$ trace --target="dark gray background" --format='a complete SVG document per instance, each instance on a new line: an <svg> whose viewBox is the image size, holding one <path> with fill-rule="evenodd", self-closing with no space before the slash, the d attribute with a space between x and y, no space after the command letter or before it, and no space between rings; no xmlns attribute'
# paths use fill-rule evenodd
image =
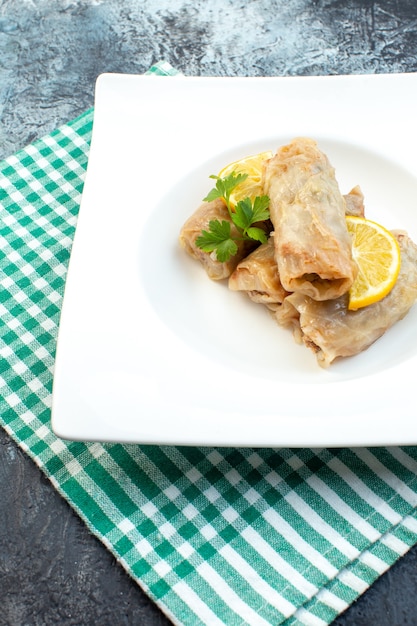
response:
<svg viewBox="0 0 417 626"><path fill-rule="evenodd" d="M417 71L417 1L339 0L0 0L0 159L7 156L93 106L95 80L101 72L143 73L156 60L165 59L188 75L304 75ZM23 452L0 429L0 626L98 625L103 626L136 625L161 626L170 624L94 537ZM335 622L334 626L398 626L417 624L417 549L413 549Z"/></svg>

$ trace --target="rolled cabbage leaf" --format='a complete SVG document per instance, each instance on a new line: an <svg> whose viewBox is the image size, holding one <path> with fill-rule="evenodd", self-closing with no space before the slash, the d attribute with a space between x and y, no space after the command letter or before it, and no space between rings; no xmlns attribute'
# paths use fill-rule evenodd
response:
<svg viewBox="0 0 417 626"><path fill-rule="evenodd" d="M282 287L275 257L275 248L272 234L266 243L261 245L240 262L230 277L228 284L230 289L234 291L241 291L246 292L250 299L257 303L261 303L274 310L282 303L284 299L289 293Z"/></svg>
<svg viewBox="0 0 417 626"><path fill-rule="evenodd" d="M337 358L352 356L364 351L387 331L391 327L405 316L417 299L417 247L404 231L392 231L399 243L401 252L401 266L399 275L393 289L380 301L355 311L348 310L348 296L344 295L334 300L317 301L300 293L294 293L287 297L276 313L278 323L293 330L296 341L302 342L316 353L317 360L320 366L327 367Z"/></svg>
<svg viewBox="0 0 417 626"><path fill-rule="evenodd" d="M203 230L209 230L209 224L211 220L227 221L231 223L231 234L238 237L238 232L229 215L227 207L221 199L217 199L212 201L203 203L186 221L180 231L179 240L181 246L189 255L196 259L201 263L209 277L213 280L220 280L228 278L234 270L239 262L252 250L256 242L237 241L238 248L238 252L226 262L221 262L217 260L215 252L208 253L199 248L195 242Z"/></svg>
<svg viewBox="0 0 417 626"><path fill-rule="evenodd" d="M275 254L282 286L289 292L295 292L312 297L316 300L326 300L340 296L348 291L356 275L357 269L352 257L351 242L345 219L346 205L336 180L334 170L325 154L318 149L316 141L306 138L296 138L289 144L279 148L274 156L266 163L264 191L270 198L270 214L275 234Z"/></svg>
<svg viewBox="0 0 417 626"><path fill-rule="evenodd" d="M361 189L359 185L357 185L347 194L343 196L345 203L345 214L347 215L359 217L365 217L364 196Z"/></svg>
<svg viewBox="0 0 417 626"><path fill-rule="evenodd" d="M281 305L283 301L290 293L284 289L281 282L275 255L274 233L273 232L266 243L261 245L241 261L231 275L228 283L230 290L246 292L250 299L257 303L263 304L274 311ZM355 186L348 194L344 195L346 215L364 216L364 197L359 186Z"/></svg>

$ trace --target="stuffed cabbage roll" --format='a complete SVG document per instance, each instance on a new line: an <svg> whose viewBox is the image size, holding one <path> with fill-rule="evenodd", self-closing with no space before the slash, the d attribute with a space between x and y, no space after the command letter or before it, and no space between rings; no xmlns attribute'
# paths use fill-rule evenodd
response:
<svg viewBox="0 0 417 626"><path fill-rule="evenodd" d="M325 300L338 297L348 291L356 275L356 266L352 258L351 243L346 224L345 215L346 206L335 177L335 173L326 156L319 150L315 141L304 138L296 138L289 144L278 149L276 153L266 164L264 190L270 199L270 214L275 233L275 254L281 282L285 290L292 292L298 292L318 300Z"/></svg>
<svg viewBox="0 0 417 626"><path fill-rule="evenodd" d="M347 215L359 217L365 217L364 196L361 189L359 185L357 185L347 194L343 196L345 203L345 214Z"/></svg>
<svg viewBox="0 0 417 626"><path fill-rule="evenodd" d="M244 291L255 302L267 305L270 309L275 310L289 293L282 287L275 257L275 248L272 234L266 243L261 245L240 262L229 278L229 288L234 291Z"/></svg>
<svg viewBox="0 0 417 626"><path fill-rule="evenodd" d="M275 233L272 233L267 243L261 245L240 262L229 278L229 288L234 291L245 291L250 299L257 303L265 304L270 310L276 310L290 292L286 291L281 283L277 263L275 259L275 245L273 239ZM364 216L364 197L359 186L355 186L349 193L344 196L346 215Z"/></svg>
<svg viewBox="0 0 417 626"><path fill-rule="evenodd" d="M221 280L229 277L239 262L253 249L255 242L251 243L238 241L238 252L226 262L218 262L215 252L209 253L205 252L196 245L196 239L200 235L202 230L208 230L210 220L227 221L231 223L231 230L232 234L237 235L237 230L230 218L227 207L220 198L210 202L205 202L190 216L181 229L179 239L181 246L194 258L200 261L209 276L212 280Z"/></svg>
<svg viewBox="0 0 417 626"><path fill-rule="evenodd" d="M322 367L328 367L336 358L355 355L366 349L387 331L392 326L405 316L417 298L417 247L405 232L393 231L399 243L401 251L401 268L396 283L390 293L378 302L355 311L348 310L348 296L344 295L333 300L319 302L297 292L288 296L276 314L276 319L282 325L293 329L295 340L302 342L315 351L318 362Z"/></svg>

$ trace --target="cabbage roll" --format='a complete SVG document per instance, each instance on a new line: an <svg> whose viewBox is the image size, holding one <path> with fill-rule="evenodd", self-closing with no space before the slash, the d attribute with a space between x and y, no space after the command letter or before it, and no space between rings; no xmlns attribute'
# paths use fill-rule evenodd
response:
<svg viewBox="0 0 417 626"><path fill-rule="evenodd" d="M272 233L267 243L261 245L240 262L229 278L229 288L234 291L245 291L250 299L257 303L265 304L270 310L276 310L290 292L286 291L282 286L275 257L274 233ZM364 216L364 197L359 186L355 186L349 193L344 196L346 215Z"/></svg>
<svg viewBox="0 0 417 626"><path fill-rule="evenodd" d="M315 141L304 138L296 138L289 144L278 149L275 155L266 163L264 191L270 198L270 214L275 234L275 254L281 282L286 291L300 293L318 300L325 300L338 297L348 291L356 275L356 266L352 258L351 243L345 220L346 205L335 177L335 173L326 156L319 150Z"/></svg>
<svg viewBox="0 0 417 626"><path fill-rule="evenodd" d="M359 185L357 185L347 194L343 196L345 203L345 214L347 215L359 217L365 217L364 196L361 189Z"/></svg>
<svg viewBox="0 0 417 626"><path fill-rule="evenodd" d="M238 252L226 262L218 262L215 252L209 253L205 252L196 245L196 240L203 230L209 230L209 222L213 220L226 221L231 223L231 231L234 236L237 236L237 230L232 221L229 215L227 207L220 198L210 202L205 202L190 216L181 229L179 239L181 246L194 258L200 261L208 275L213 280L220 280L228 278L238 264L253 248L258 242L238 242Z"/></svg>
<svg viewBox="0 0 417 626"><path fill-rule="evenodd" d="M369 347L391 327L405 316L417 298L417 247L403 231L393 231L399 243L401 251L401 266L399 275L391 292L380 301L356 311L348 311L348 296L344 295L333 300L319 302L300 293L295 293L288 296L276 314L276 319L282 325L293 329L295 340L302 342L315 352L319 364L323 367L329 366L336 358L355 355Z"/></svg>
<svg viewBox="0 0 417 626"><path fill-rule="evenodd" d="M289 293L282 287L275 258L275 248L272 234L269 238L267 243L261 245L240 262L229 278L229 288L234 291L245 291L252 301L264 304L274 311L282 302Z"/></svg>

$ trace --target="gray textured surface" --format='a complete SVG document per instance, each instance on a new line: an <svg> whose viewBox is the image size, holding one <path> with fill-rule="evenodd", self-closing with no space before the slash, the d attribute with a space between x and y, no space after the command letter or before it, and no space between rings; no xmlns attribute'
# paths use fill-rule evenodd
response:
<svg viewBox="0 0 417 626"><path fill-rule="evenodd" d="M0 5L0 156L7 155L91 106L95 79L103 71L141 73L157 60L165 58L185 73L193 75L301 75L411 71L417 69L417 3L413 0L374 2L370 0L155 0L1 0Z"/></svg>
<svg viewBox="0 0 417 626"><path fill-rule="evenodd" d="M95 79L102 71L140 73L162 57L189 75L301 75L417 71L417 1L343 0L0 0L0 158L12 153L93 105ZM131 625L164 626L166 620L88 530L37 469L4 432L0 431L0 626L98 625ZM398 626L417 624L417 549L413 549L337 621L334 626Z"/></svg>

